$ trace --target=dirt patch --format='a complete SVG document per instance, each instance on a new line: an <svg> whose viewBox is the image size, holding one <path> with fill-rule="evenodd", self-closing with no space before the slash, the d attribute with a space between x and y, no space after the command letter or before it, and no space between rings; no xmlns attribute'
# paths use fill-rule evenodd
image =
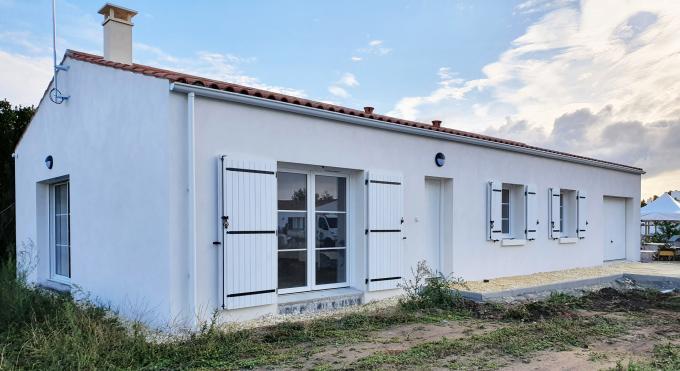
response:
<svg viewBox="0 0 680 371"><path fill-rule="evenodd" d="M386 330L375 332L372 341L355 344L348 346L331 346L311 356L303 366L305 368L323 368L322 366L333 368L347 368L357 360L377 352L383 352L395 354L411 348L416 345L445 338L450 339L458 339L489 332L502 327L502 323L474 320L464 320L460 321L445 321L435 324L414 324L398 326Z"/></svg>
<svg viewBox="0 0 680 371"><path fill-rule="evenodd" d="M629 290L623 291L612 288L603 288L598 291L589 293L583 296L580 301L580 305L584 306L591 310L608 311L641 311L656 308L675 309L680 311L680 299L677 295L670 293L661 293L657 291L649 290Z"/></svg>
<svg viewBox="0 0 680 371"><path fill-rule="evenodd" d="M541 370L566 370L609 369L615 368L619 364L626 365L630 362L640 362L651 357L655 345L680 342L677 338L677 334L680 330L680 326L670 329L665 324L661 326L650 326L635 328L623 336L594 343L583 349L576 349L560 352L541 352L535 356L528 362L515 361L501 369L510 371Z"/></svg>
<svg viewBox="0 0 680 371"><path fill-rule="evenodd" d="M292 363L286 363L287 367L312 369L383 368L441 368L530 370L545 369L574 370L614 368L620 361L625 367L630 361L644 364L652 358L657 346L680 343L680 312L678 305L680 293L665 294L648 290L636 290L620 291L609 287L578 297L559 294L542 301L527 301L509 304L462 302L458 312L435 310L436 316L422 315L422 321L397 323L383 327L363 327L363 332L348 337L353 341L331 338L322 342L312 341L299 344L296 349L303 349L302 356ZM299 329L284 328L282 333L272 333L273 339L304 333Z"/></svg>

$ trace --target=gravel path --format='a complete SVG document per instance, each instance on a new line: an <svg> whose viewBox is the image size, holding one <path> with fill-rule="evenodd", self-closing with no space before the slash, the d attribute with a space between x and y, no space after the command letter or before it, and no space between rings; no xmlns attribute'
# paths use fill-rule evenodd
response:
<svg viewBox="0 0 680 371"><path fill-rule="evenodd" d="M680 277L680 262L660 262L648 263L626 262L613 262L594 267L570 269L550 272L544 272L527 275L497 278L489 280L489 282L477 281L467 281L468 291L487 293L528 287L593 278L625 273Z"/></svg>

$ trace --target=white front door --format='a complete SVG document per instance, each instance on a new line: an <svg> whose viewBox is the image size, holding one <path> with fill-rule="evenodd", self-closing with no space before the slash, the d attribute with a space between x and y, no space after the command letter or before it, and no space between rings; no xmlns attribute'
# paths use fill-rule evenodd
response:
<svg viewBox="0 0 680 371"><path fill-rule="evenodd" d="M347 286L348 208L348 182L346 176L330 173L290 171L278 171L277 176L278 210L278 293L287 293Z"/></svg>
<svg viewBox="0 0 680 371"><path fill-rule="evenodd" d="M430 268L437 271L441 271L441 248L442 230L441 226L442 212L442 183L441 179L430 178L426 178L425 182L426 194L426 210L424 224L425 228L425 254L424 258Z"/></svg>
<svg viewBox="0 0 680 371"><path fill-rule="evenodd" d="M626 258L626 212L625 199L610 197L604 197L604 211L603 215L605 231L604 236L604 260L617 260Z"/></svg>

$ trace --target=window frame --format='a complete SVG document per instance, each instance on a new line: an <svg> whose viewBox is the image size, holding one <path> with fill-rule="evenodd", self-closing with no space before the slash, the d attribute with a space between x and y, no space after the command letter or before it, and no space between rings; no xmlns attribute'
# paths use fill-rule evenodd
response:
<svg viewBox="0 0 680 371"><path fill-rule="evenodd" d="M577 198L578 194L577 190L561 188L560 193L560 241L565 240L570 240L578 237L576 231L578 224L578 216L577 214L578 202Z"/></svg>
<svg viewBox="0 0 680 371"><path fill-rule="evenodd" d="M512 238L512 217L511 219L512 211L512 201L511 203L512 196L510 188L506 188L504 183L501 193L501 229L503 238ZM507 219L503 217L503 209L505 205L507 205L508 213ZM506 232L503 229L503 220L507 220L508 227ZM503 198L507 193L507 202L503 202Z"/></svg>
<svg viewBox="0 0 680 371"><path fill-rule="evenodd" d="M303 210L279 210L277 204L277 219L279 212L304 212L307 216L306 232L307 269L306 273L307 281L307 285L291 288L277 289L279 294L285 294L320 290L345 287L349 287L350 278L351 246L351 217L352 213L351 202L351 175L343 173L309 170L283 168L279 168L277 172L302 174L306 175L307 196L306 203L306 208ZM316 176L327 176L332 177L345 178L345 211L337 211L317 210L316 205ZM346 226L345 237L346 242L344 247L316 248L316 242L317 214L344 214ZM341 250L345 249L345 281L343 282L328 284L316 284L316 252L324 250ZM280 251L302 251L302 249L292 249L278 250L277 246L277 270L278 268L278 255Z"/></svg>
<svg viewBox="0 0 680 371"><path fill-rule="evenodd" d="M49 240L49 250L50 270L49 279L61 283L70 284L72 276L72 256L71 251L72 247L71 230L71 202L70 192L71 188L69 179L64 180L49 184ZM61 186L66 186L66 199L67 213L59 216L67 215L68 251L68 276L57 273L56 258L57 260L56 227L56 189Z"/></svg>
<svg viewBox="0 0 680 371"><path fill-rule="evenodd" d="M564 214L564 194L561 190L560 193L559 202L560 208L559 212L560 218L560 236L563 236L564 232L564 223L565 219Z"/></svg>

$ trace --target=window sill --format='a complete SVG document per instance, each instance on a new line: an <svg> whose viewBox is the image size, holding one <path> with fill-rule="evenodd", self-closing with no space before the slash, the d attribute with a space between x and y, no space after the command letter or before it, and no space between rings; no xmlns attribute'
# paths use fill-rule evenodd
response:
<svg viewBox="0 0 680 371"><path fill-rule="evenodd" d="M70 292L72 287L71 287L70 283L67 283L61 280L49 279L44 281L39 284L40 287L49 290L63 293Z"/></svg>
<svg viewBox="0 0 680 371"><path fill-rule="evenodd" d="M559 243L562 244L574 244L578 242L578 238L572 237L570 238L564 237L559 239Z"/></svg>
<svg viewBox="0 0 680 371"><path fill-rule="evenodd" d="M501 241L501 245L504 246L521 246L526 245L526 240L524 239L504 239Z"/></svg>

